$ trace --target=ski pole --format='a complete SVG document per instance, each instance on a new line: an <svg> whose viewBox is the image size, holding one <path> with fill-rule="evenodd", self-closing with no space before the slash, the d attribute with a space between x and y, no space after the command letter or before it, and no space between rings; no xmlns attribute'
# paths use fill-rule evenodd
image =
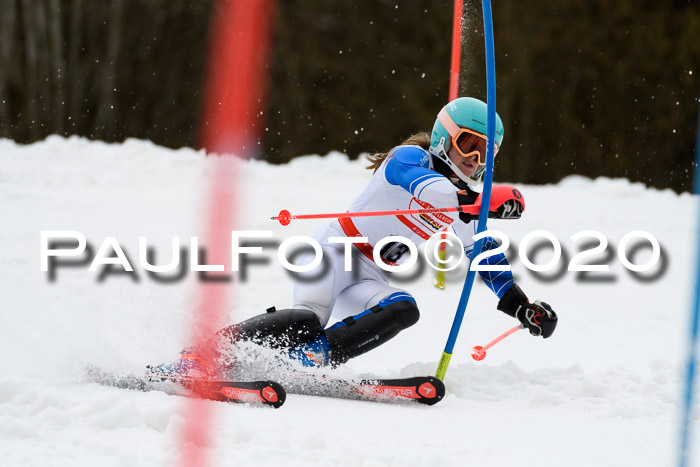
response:
<svg viewBox="0 0 700 467"><path fill-rule="evenodd" d="M507 337L513 334L519 330L525 327L521 325L518 325L502 334L484 346L475 346L472 351L471 355L474 360L479 361L483 360L486 355L486 351Z"/></svg>
<svg viewBox="0 0 700 467"><path fill-rule="evenodd" d="M311 214L293 215L287 210L280 211L279 215L270 219L279 221L281 225L285 226L290 224L292 220L311 219L366 217L392 216L399 215L426 214L449 212L456 212L477 215L479 215L482 207L482 194L479 194L474 204L450 207L375 211L351 212L333 213ZM519 204L524 208L524 201L522 195L515 187L507 185L499 185L493 187L492 193L488 193L483 197L489 201L489 214L495 214L506 202L513 201Z"/></svg>
<svg viewBox="0 0 700 467"><path fill-rule="evenodd" d="M340 213L307 214L301 215L293 215L287 210L280 211L279 215L271 218L274 220L278 220L282 226L290 225L291 220L300 219L350 218L351 217L371 217L399 215L426 214L448 212L462 212L472 214L477 214L480 206L474 205L465 205L463 206L442 208L422 209L391 210L383 211L348 212Z"/></svg>

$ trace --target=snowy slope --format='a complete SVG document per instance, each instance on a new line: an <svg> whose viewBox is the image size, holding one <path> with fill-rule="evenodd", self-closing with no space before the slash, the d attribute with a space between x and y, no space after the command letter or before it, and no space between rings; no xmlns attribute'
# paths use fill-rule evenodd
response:
<svg viewBox="0 0 700 467"><path fill-rule="evenodd" d="M682 360L686 347L688 305L696 244L697 197L655 190L623 180L593 180L572 176L553 186L521 186L528 207L520 222L491 222L489 227L503 230L516 245L529 232L542 229L555 234L571 257L580 245L568 239L576 232L594 229L606 235L614 252L625 233L645 229L658 239L669 262L666 271L650 282L637 281L612 254L609 282L581 281L571 272L552 282L540 281L517 260L513 262L518 281L529 296L550 302L561 316L558 331L546 341L518 332L492 349L482 363L471 362L469 352L516 324L495 308L496 298L481 284L476 287L446 380L448 397L435 407L406 407L290 395L284 407L277 411L215 403L214 441L209 454L212 465L271 465L423 466L427 465L556 466L670 466L675 460ZM201 235L212 159L192 150L173 151L134 139L117 145L53 137L26 147L0 139L0 217L3 221L0 262L0 458L4 466L172 465L188 447L180 445L184 425L183 398L154 393L144 394L79 383L82 365L92 363L119 370L140 371L147 364L171 360L186 343L197 286L194 274L170 286L154 282L138 265L138 237L144 235L156 248L159 262L170 255L170 238ZM241 164L241 187L246 195L239 230L272 230L276 239L311 234L323 221L302 221L283 228L268 218L284 208L296 213L344 211L370 176L361 163L333 153L327 157L307 156L282 167L254 161ZM447 292L436 291L427 270L418 280L402 285L417 298L422 314L420 322L383 347L349 363L348 371L386 376L433 374L445 343L465 272L450 275ZM86 266L60 269L53 284L39 268L41 230L79 230L96 249L106 236L115 236L133 261L138 276L114 275L101 282ZM275 250L266 250L270 265L252 265L247 283L235 286L230 322L256 315L271 305L287 307L291 300L291 278L274 260ZM641 249L634 262L643 264L650 252ZM544 263L550 255L543 251L534 261ZM700 446L700 426L692 443ZM700 466L700 451L693 464Z"/></svg>

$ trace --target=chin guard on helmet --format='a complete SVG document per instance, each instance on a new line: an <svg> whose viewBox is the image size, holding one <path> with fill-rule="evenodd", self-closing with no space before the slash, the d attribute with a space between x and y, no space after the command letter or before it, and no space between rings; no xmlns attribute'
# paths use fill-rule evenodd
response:
<svg viewBox="0 0 700 467"><path fill-rule="evenodd" d="M455 185L463 189L462 183L469 186L480 182L484 172L485 166L478 166L472 176L468 177L460 171L454 163L450 159L448 155L449 147L445 148L446 140L442 138L436 147L430 147L429 151L433 157L434 167L437 172L445 176Z"/></svg>

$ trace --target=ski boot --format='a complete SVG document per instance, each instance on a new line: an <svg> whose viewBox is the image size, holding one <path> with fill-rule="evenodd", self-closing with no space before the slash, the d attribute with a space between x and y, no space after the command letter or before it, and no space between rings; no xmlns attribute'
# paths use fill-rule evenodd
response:
<svg viewBox="0 0 700 467"><path fill-rule="evenodd" d="M145 376L147 380L154 382L167 381L174 381L182 383L194 379L209 379L212 375L212 371L205 361L196 355L191 353L187 353L180 356L179 360L173 363L154 366L148 365Z"/></svg>
<svg viewBox="0 0 700 467"><path fill-rule="evenodd" d="M308 343L294 347L288 351L289 358L300 363L303 367L320 367L327 366L330 362L330 348L328 340L324 334L321 334L314 340Z"/></svg>

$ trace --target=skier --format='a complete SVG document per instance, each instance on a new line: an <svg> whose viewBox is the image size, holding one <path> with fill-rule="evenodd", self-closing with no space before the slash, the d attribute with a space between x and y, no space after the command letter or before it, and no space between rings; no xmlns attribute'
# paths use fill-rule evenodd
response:
<svg viewBox="0 0 700 467"><path fill-rule="evenodd" d="M334 221L318 230L313 237L321 244L327 265L299 275L294 288L294 303L291 309L277 310L270 308L266 313L218 331L215 344L227 346L243 339L276 348L286 349L290 357L306 366L336 366L378 347L418 321L420 311L415 299L406 291L390 286L386 273L373 261L373 247L381 239L390 235L400 235L418 244L445 228L462 239L467 255L472 251L477 217L463 213L438 213L429 215L344 218ZM475 189L485 169L487 105L478 99L463 97L450 102L439 112L430 136L424 132L414 135L390 151L368 157L374 173L365 189L350 206L350 211L367 211L443 207L474 204L478 195ZM534 336L551 337L557 324L557 316L548 304L538 301L530 302L509 271L499 272L480 272L482 279L499 299L497 309L517 319ZM150 368L153 375L187 375L194 371L205 371L196 355L189 353L173 364ZM355 243L357 258L351 271L345 271L344 245L329 242L329 237L368 237L367 243ZM408 246L393 241L380 249L381 259L389 265L400 264L408 255ZM512 203L500 208L495 218L520 218L522 204ZM496 153L502 145L504 129L501 119L496 115ZM502 253L486 259L488 264L508 264ZM494 239L486 238L482 251L498 247ZM298 265L310 264L314 254L299 257ZM326 328L331 317L340 320Z"/></svg>

